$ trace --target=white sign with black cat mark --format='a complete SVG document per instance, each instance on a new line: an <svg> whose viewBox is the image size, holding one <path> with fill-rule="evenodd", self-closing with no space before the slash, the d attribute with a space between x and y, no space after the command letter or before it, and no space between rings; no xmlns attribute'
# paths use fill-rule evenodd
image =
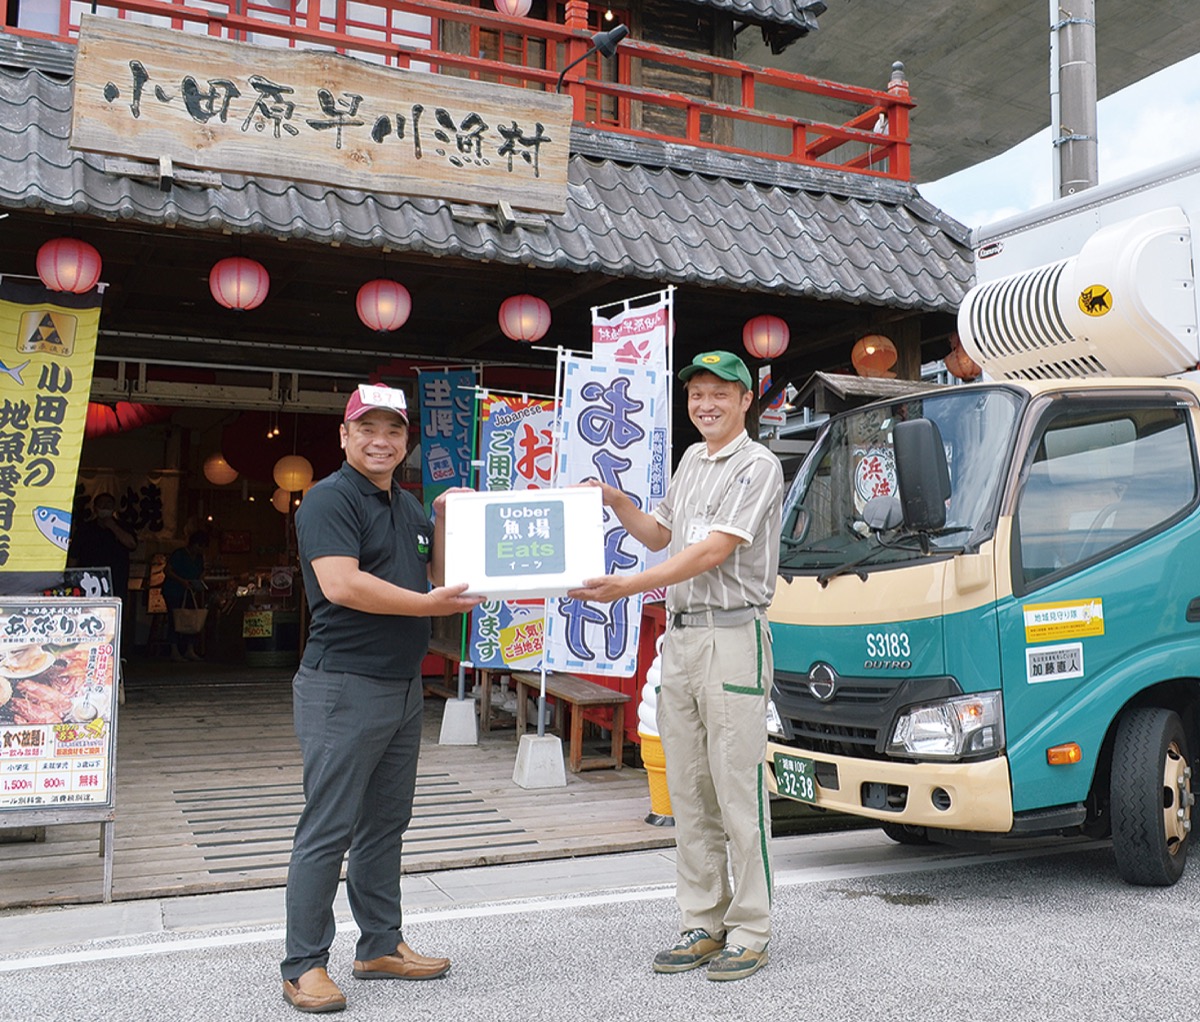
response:
<svg viewBox="0 0 1200 1022"><path fill-rule="evenodd" d="M1084 677L1084 660L1082 643L1071 643L1049 647L1034 647L1026 649L1027 680L1030 684Z"/></svg>

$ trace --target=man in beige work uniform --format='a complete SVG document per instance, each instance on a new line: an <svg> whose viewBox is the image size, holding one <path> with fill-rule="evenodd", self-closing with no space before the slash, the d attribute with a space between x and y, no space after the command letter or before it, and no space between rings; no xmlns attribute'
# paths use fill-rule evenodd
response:
<svg viewBox="0 0 1200 1022"><path fill-rule="evenodd" d="M689 417L704 439L686 450L663 501L648 515L627 495L610 485L595 483L630 535L654 551L669 546L669 558L637 575L593 578L569 595L582 599L610 601L666 585L668 618L657 718L665 755L667 782L676 823L677 900L681 913L681 940L654 956L653 970L664 973L685 972L707 963L709 980L737 980L766 965L770 935L771 874L768 849L769 821L764 773L766 745L765 705L774 666L766 614L776 583L783 483L779 460L746 433L746 417L753 399L751 376L743 361L731 352L715 351L699 355L678 374L686 385Z"/></svg>

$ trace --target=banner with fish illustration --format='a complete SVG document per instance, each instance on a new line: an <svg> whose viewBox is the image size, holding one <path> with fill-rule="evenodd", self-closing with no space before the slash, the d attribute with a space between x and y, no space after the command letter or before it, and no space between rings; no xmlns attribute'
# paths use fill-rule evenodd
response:
<svg viewBox="0 0 1200 1022"><path fill-rule="evenodd" d="M68 599L32 597L0 600L0 822L7 812L79 809L114 805L115 720L118 701L119 632L121 604L119 599Z"/></svg>
<svg viewBox="0 0 1200 1022"><path fill-rule="evenodd" d="M550 485L553 469L553 436L555 405L554 400L494 394L485 396L481 403L481 432L482 488L489 491L541 489ZM539 598L520 600L488 600L471 613L471 629L466 658L478 668L535 670L540 663L543 640L545 600Z"/></svg>
<svg viewBox="0 0 1200 1022"><path fill-rule="evenodd" d="M72 504L87 411L102 297L97 289L82 295L50 291L40 285L0 280L0 571L58 572L64 568L70 532Z"/></svg>

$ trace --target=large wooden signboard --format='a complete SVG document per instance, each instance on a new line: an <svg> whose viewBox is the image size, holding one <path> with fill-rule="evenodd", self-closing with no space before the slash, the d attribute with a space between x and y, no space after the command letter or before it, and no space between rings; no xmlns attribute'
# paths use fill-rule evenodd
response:
<svg viewBox="0 0 1200 1022"><path fill-rule="evenodd" d="M565 209L572 104L569 97L375 65L323 51L268 48L84 14L77 52L70 147L155 161L165 157L182 166L350 187L358 190L493 204L503 200L518 208L560 213Z"/></svg>
<svg viewBox="0 0 1200 1022"><path fill-rule="evenodd" d="M121 600L112 598L9 597L0 598L0 828L95 822L103 824L104 864L104 901L112 900L112 825L115 815L115 772Z"/></svg>

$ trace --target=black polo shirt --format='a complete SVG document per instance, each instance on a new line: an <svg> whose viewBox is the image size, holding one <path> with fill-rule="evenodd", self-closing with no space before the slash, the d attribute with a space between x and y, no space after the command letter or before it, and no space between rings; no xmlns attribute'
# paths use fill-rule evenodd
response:
<svg viewBox="0 0 1200 1022"><path fill-rule="evenodd" d="M393 482L390 495L346 463L336 472L310 488L295 516L300 559L312 621L302 663L309 668L407 681L419 675L421 661L427 652L431 633L430 618L374 614L333 604L323 595L310 562L324 556L354 557L363 571L404 588L423 593L428 590L427 565L431 556L433 527L417 499Z"/></svg>

